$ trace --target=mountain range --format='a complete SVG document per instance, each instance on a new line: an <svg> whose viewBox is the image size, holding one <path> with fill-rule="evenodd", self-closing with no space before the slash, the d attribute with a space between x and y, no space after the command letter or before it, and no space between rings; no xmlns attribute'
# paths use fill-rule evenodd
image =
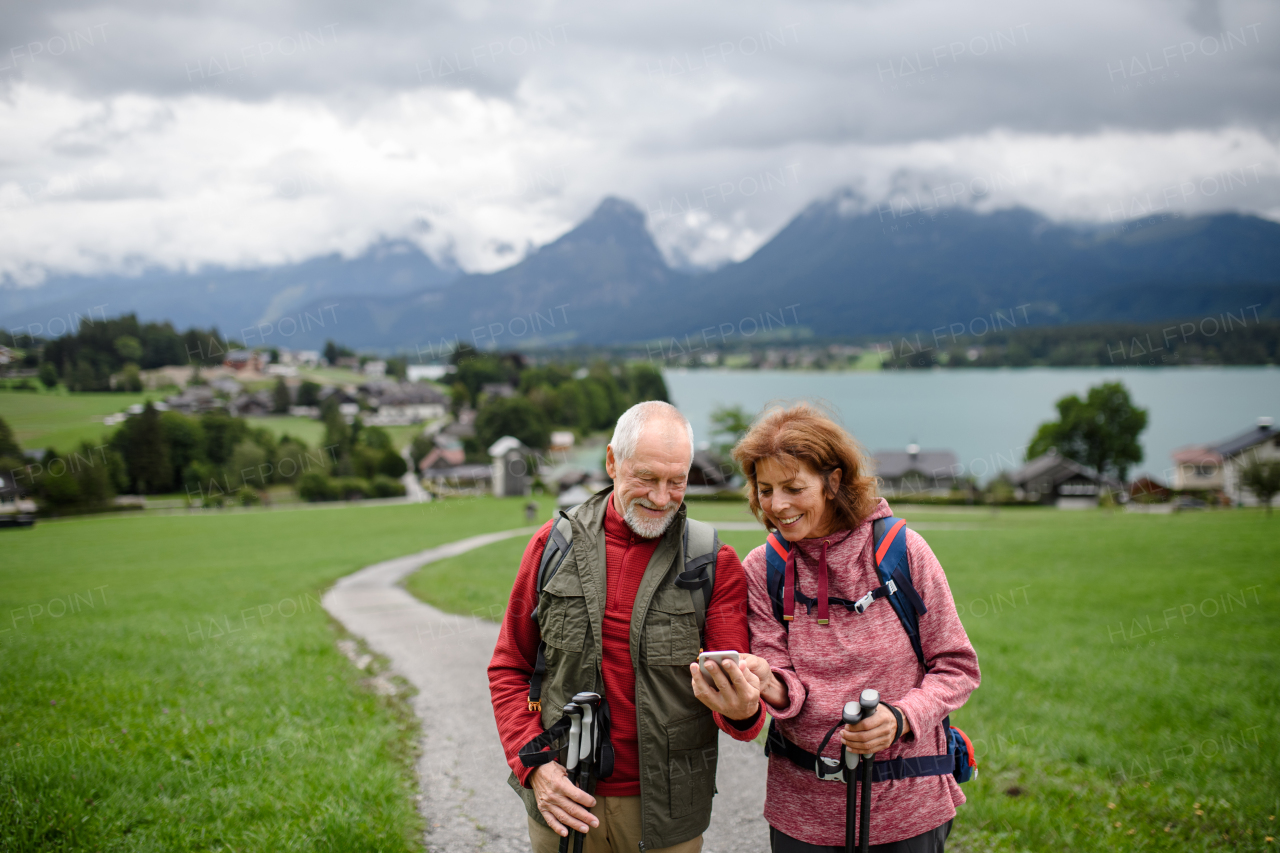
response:
<svg viewBox="0 0 1280 853"><path fill-rule="evenodd" d="M426 360L463 341L479 346L519 347L685 340L716 342L805 335L840 337L877 336L940 329L981 333L990 325L1157 321L1248 310L1251 317L1280 317L1280 223L1234 212L1196 217L1157 217L1107 226L1060 225L1024 208L982 213L961 207L904 215L898 210L868 209L850 195L839 195L811 204L752 256L712 271L688 273L669 266L649 233L642 210L623 200L608 197L577 227L504 270L479 275L442 267L407 241L384 241L354 259L332 255L272 268L53 279L38 287L0 289L0 325L9 330L28 325L52 331L61 318L135 312L144 320L167 319L181 328L217 326L224 334L253 344L313 349L329 338L362 350L417 352Z"/></svg>

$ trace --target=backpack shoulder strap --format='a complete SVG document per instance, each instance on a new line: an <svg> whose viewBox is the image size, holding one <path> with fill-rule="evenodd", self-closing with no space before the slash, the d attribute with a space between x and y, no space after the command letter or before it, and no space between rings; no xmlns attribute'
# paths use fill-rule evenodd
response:
<svg viewBox="0 0 1280 853"><path fill-rule="evenodd" d="M552 528L543 550L539 565L534 598L535 602L530 618L537 622L541 593L547 584L554 576L570 552L572 545L572 525L567 514L563 510ZM533 711L541 711L541 685L546 671L545 642L539 639L534 669L531 675L528 699L528 710Z"/></svg>
<svg viewBox="0 0 1280 853"><path fill-rule="evenodd" d="M775 618L789 633L790 622L783 619L783 606L786 562L792 546L778 532L770 532L767 537L765 545L766 567L766 584Z"/></svg>
<svg viewBox="0 0 1280 853"><path fill-rule="evenodd" d="M535 606L530 618L537 619L537 597L553 577L570 552L572 545L572 525L567 514L562 511L551 530L540 560L535 591Z"/></svg>
<svg viewBox="0 0 1280 853"><path fill-rule="evenodd" d="M919 635L919 617L928 611L912 582L906 543L906 520L893 517L886 517L873 521L873 551L876 570L882 586L866 596L855 605L861 613L875 598L884 597L888 599L910 640L916 656L922 666L926 665Z"/></svg>
<svg viewBox="0 0 1280 853"><path fill-rule="evenodd" d="M675 580L677 586L690 590L694 605L701 644L706 618L706 609L712 597L719 546L718 532L712 525L686 518L683 534L682 547L684 554L684 569Z"/></svg>

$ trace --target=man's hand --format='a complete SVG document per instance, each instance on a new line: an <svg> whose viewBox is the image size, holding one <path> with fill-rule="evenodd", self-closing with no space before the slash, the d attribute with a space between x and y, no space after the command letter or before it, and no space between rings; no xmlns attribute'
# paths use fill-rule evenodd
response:
<svg viewBox="0 0 1280 853"><path fill-rule="evenodd" d="M752 718L757 712L760 700L759 679L745 663L736 665L729 661L722 666L718 662L709 660L706 667L713 675L709 682L698 663L691 663L690 669L694 694L703 704L727 718L734 720L746 720Z"/></svg>
<svg viewBox="0 0 1280 853"><path fill-rule="evenodd" d="M883 751L892 744L896 730L896 720L892 712L882 702L871 717L863 720L853 726L846 725L841 732L841 738L846 748L855 753L862 755L869 755ZM904 715L903 728L903 737L909 732L910 726Z"/></svg>
<svg viewBox="0 0 1280 853"><path fill-rule="evenodd" d="M557 762L550 762L536 768L530 778L531 786L535 793L538 809L551 829L562 837L568 835L570 826L578 832L585 833L591 828L599 827L599 820L587 810L595 806L596 800L589 794L569 782L567 770Z"/></svg>

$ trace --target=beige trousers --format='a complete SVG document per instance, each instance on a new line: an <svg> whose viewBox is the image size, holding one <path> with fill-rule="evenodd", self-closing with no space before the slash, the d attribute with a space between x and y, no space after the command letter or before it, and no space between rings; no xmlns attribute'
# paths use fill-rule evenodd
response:
<svg viewBox="0 0 1280 853"><path fill-rule="evenodd" d="M591 811L600 820L600 826L591 830L584 838L583 853L634 853L639 850L641 835L640 796L623 797L597 797L597 804ZM532 818L528 818L530 839L533 853L557 853L561 839L555 832ZM646 853L700 853L702 846L702 835L680 844L653 850Z"/></svg>

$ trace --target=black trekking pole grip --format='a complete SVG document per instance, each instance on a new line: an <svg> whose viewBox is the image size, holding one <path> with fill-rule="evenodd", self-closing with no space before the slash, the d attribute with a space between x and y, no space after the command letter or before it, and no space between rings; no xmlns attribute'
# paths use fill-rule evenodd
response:
<svg viewBox="0 0 1280 853"><path fill-rule="evenodd" d="M869 853L869 828L871 804L871 790L873 775L874 753L862 756L860 769L861 773L861 807L858 825L860 836L860 853ZM868 719L875 714L879 704L879 693L869 688L862 692L859 702L862 713L862 719Z"/></svg>

